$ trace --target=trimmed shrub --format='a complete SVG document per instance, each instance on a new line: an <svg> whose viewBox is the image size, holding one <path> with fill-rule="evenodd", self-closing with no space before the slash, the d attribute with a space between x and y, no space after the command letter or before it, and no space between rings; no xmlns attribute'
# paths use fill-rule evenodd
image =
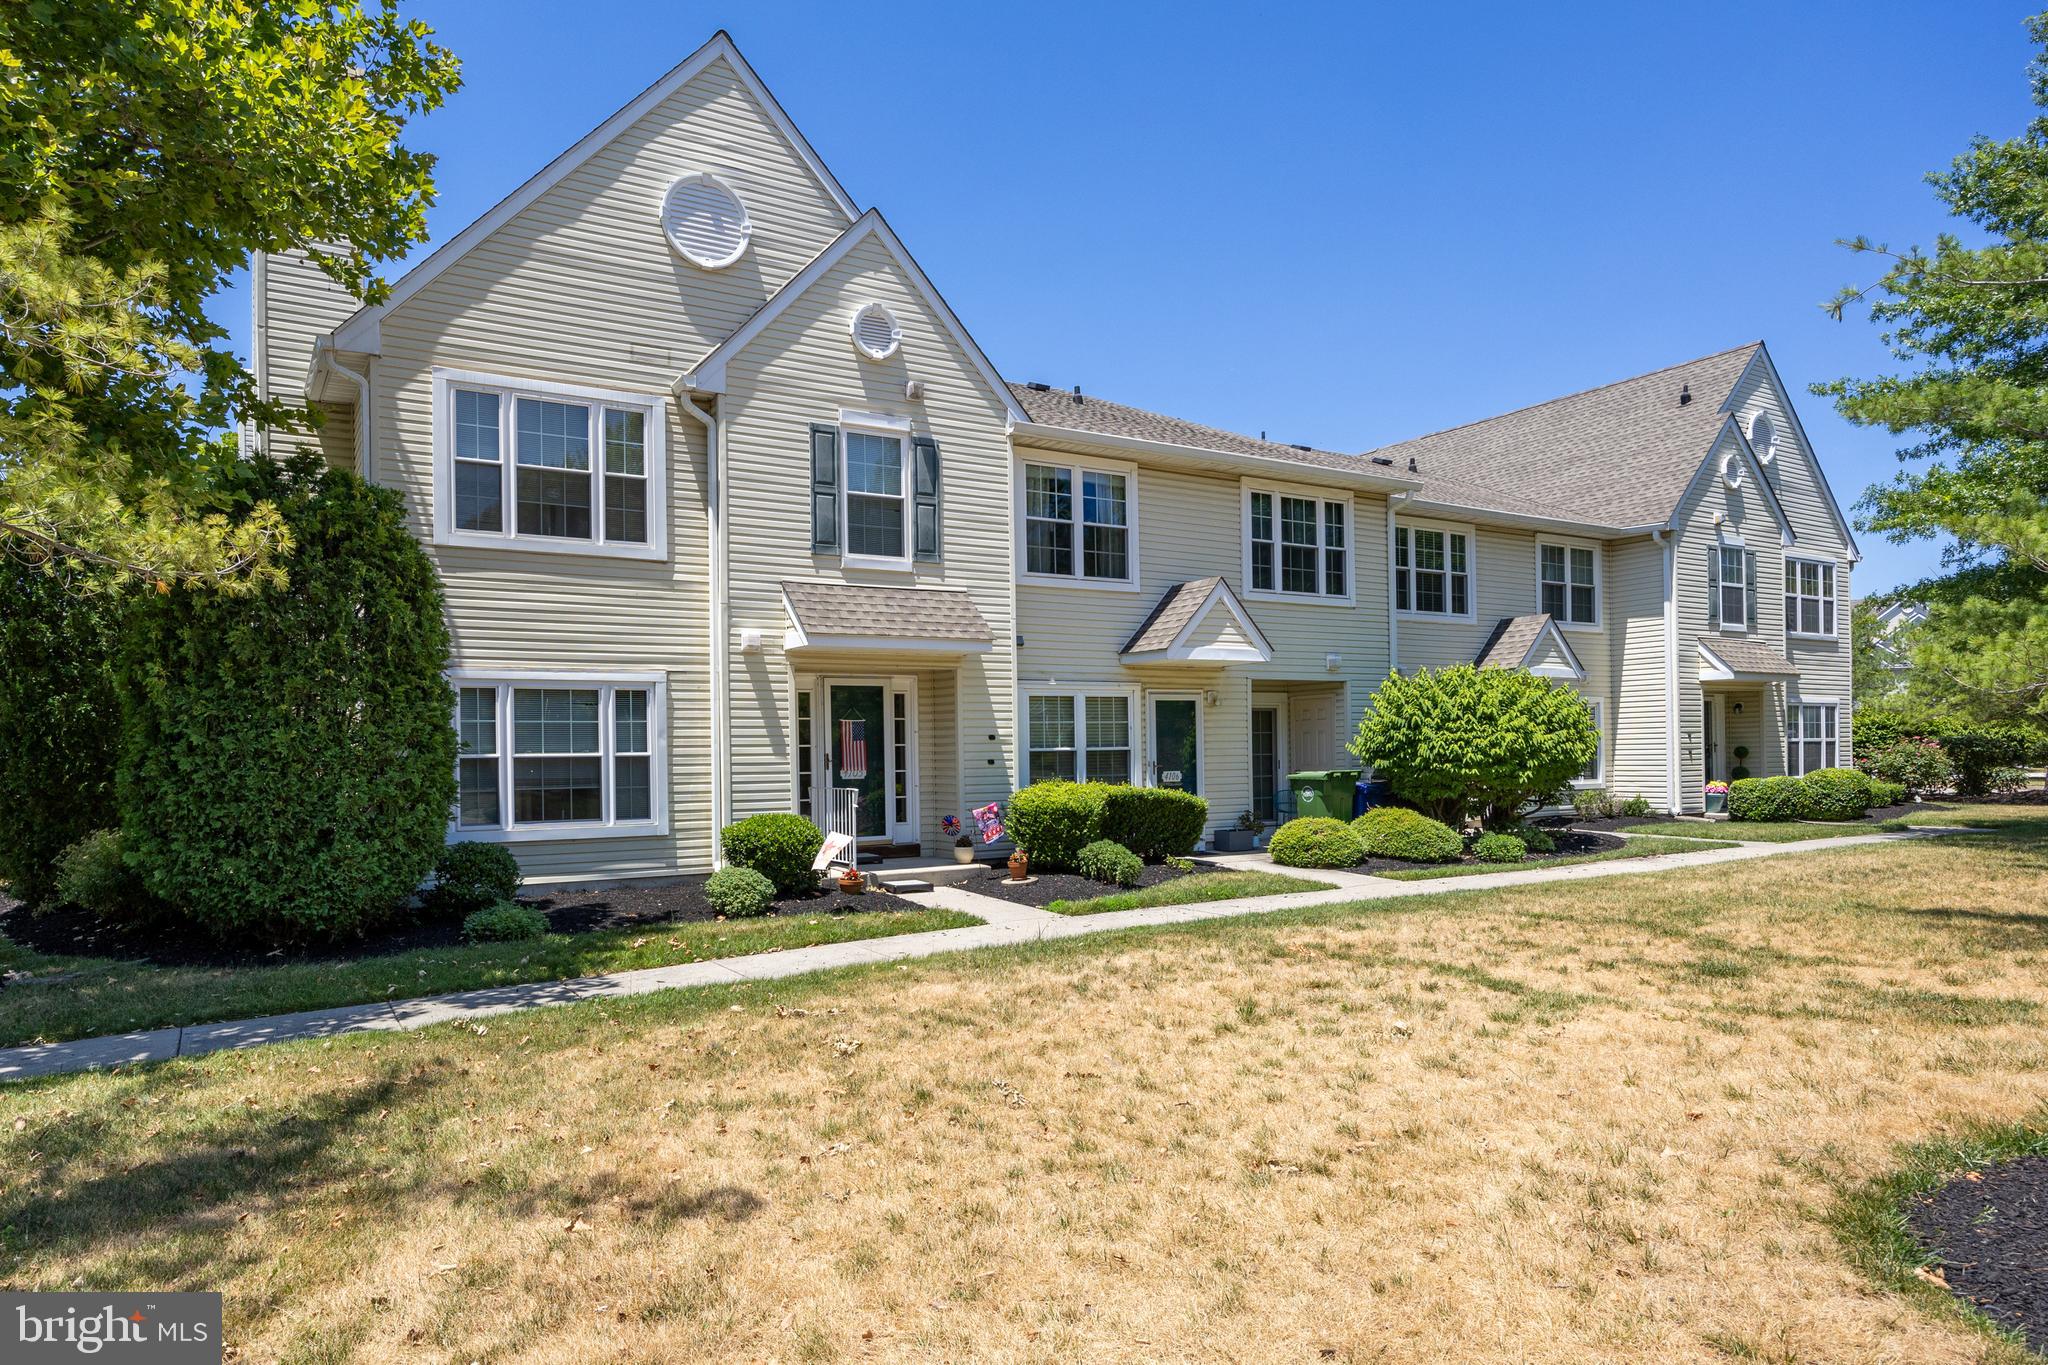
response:
<svg viewBox="0 0 2048 1365"><path fill-rule="evenodd" d="M1874 779L1896 783L1912 793L1945 789L1953 779L1953 767L1939 740L1925 736L1898 738L1879 748L1868 748L1859 743L1857 747L1856 766Z"/></svg>
<svg viewBox="0 0 2048 1365"><path fill-rule="evenodd" d="M1120 844L1148 863L1191 853L1198 844L1207 825L1208 803L1203 797L1175 789L1112 785L1102 788L1099 837Z"/></svg>
<svg viewBox="0 0 2048 1365"><path fill-rule="evenodd" d="M57 858L53 890L57 899L110 919L131 917L147 898L139 879L126 861L121 831L109 829L92 832L65 849Z"/></svg>
<svg viewBox="0 0 2048 1365"><path fill-rule="evenodd" d="M2024 771L2019 771L2040 745L2038 736L2014 726L1984 725L1954 729L1939 737L1944 752L1953 765L1955 790L1961 795L1974 797L2012 789L2025 783Z"/></svg>
<svg viewBox="0 0 2048 1365"><path fill-rule="evenodd" d="M1477 813L1490 825L1513 824L1525 808L1563 790L1596 753L1598 737L1588 704L1569 688L1519 669L1479 668L1464 664L1388 677L1374 693L1349 750L1390 785L1396 796L1448 824Z"/></svg>
<svg viewBox="0 0 2048 1365"><path fill-rule="evenodd" d="M1872 808L1884 808L1898 805L1905 801L1908 790L1900 783L1873 778L1871 782L1870 804Z"/></svg>
<svg viewBox="0 0 2048 1365"><path fill-rule="evenodd" d="M1483 835L1474 842L1471 850L1474 857L1481 862L1504 864L1522 862L1527 854L1527 847L1522 839L1510 834L1496 832Z"/></svg>
<svg viewBox="0 0 2048 1365"><path fill-rule="evenodd" d="M1871 801L1871 782L1868 776L1851 768L1828 768L1816 770L1799 779L1802 819L1827 821L1852 821L1862 818Z"/></svg>
<svg viewBox="0 0 2048 1365"><path fill-rule="evenodd" d="M712 874L705 883L704 892L707 902L719 913L731 918L746 918L765 914L776 899L777 888L771 880L760 872L748 867L730 866Z"/></svg>
<svg viewBox="0 0 2048 1365"><path fill-rule="evenodd" d="M1572 796L1572 805L1577 817L1584 819L1611 818L1617 814L1618 807L1613 794L1607 790L1588 789L1575 791Z"/></svg>
<svg viewBox="0 0 2048 1365"><path fill-rule="evenodd" d="M5 814L0 816L0 877L13 896L32 906L57 894L57 864L66 850L93 832L119 823L113 781L120 726L113 666L124 599L59 566L34 567L0 553L0 733L0 793L5 793Z"/></svg>
<svg viewBox="0 0 2048 1365"><path fill-rule="evenodd" d="M452 916L469 914L515 898L524 878L513 854L503 845L475 842L446 845L436 862L435 883L423 900L431 911Z"/></svg>
<svg viewBox="0 0 2048 1365"><path fill-rule="evenodd" d="M1285 866L1317 868L1336 868L1352 866L1363 860L1366 853L1357 833L1345 822L1326 817L1307 817L1290 821L1276 830L1269 842L1269 854L1275 863Z"/></svg>
<svg viewBox="0 0 2048 1365"><path fill-rule="evenodd" d="M502 942L526 940L542 937L548 932L548 922L540 911L522 903L509 900L468 914L464 919L462 933L465 940L472 943Z"/></svg>
<svg viewBox="0 0 2048 1365"><path fill-rule="evenodd" d="M1082 847L1076 859L1076 869L1082 876L1123 887L1135 886L1143 875L1144 862L1136 853L1120 844L1104 838Z"/></svg>
<svg viewBox="0 0 2048 1365"><path fill-rule="evenodd" d="M1727 803L1727 811L1731 820L1751 822L1782 822L1799 819L1802 807L1802 793L1799 779L1786 776L1742 779L1731 783Z"/></svg>
<svg viewBox="0 0 2048 1365"><path fill-rule="evenodd" d="M1548 830L1533 826L1522 826L1514 829L1502 832L1511 834L1522 841L1529 853L1555 853L1557 849L1556 840Z"/></svg>
<svg viewBox="0 0 2048 1365"><path fill-rule="evenodd" d="M1351 823L1352 830L1359 838L1365 856L1390 858L1416 862L1437 863L1455 861L1464 853L1464 840L1453 829L1419 812L1398 807L1377 807L1355 818Z"/></svg>
<svg viewBox="0 0 2048 1365"><path fill-rule="evenodd" d="M1109 788L1102 784L1079 784L1058 779L1030 784L1013 795L1006 811L1005 831L1036 868L1051 871L1074 870L1080 850L1102 837L1104 797Z"/></svg>
<svg viewBox="0 0 2048 1365"><path fill-rule="evenodd" d="M1648 799L1639 794L1628 798L1621 803L1618 809L1621 816L1629 818L1642 818L1653 814L1653 809Z"/></svg>
<svg viewBox="0 0 2048 1365"><path fill-rule="evenodd" d="M240 944L305 942L356 937L393 917L425 882L442 850L456 791L455 697L445 678L449 640L436 570L407 522L400 493L305 458L284 468L260 461L246 473L249 496L274 502L293 538L286 585L239 594L182 590L138 595L124 631L119 682L123 715L118 787L128 856L150 890L215 938Z"/></svg>
<svg viewBox="0 0 2048 1365"><path fill-rule="evenodd" d="M730 864L762 874L781 895L795 895L815 888L819 876L812 866L824 842L824 834L813 822L800 815L785 812L756 814L727 825L720 838L725 858Z"/></svg>

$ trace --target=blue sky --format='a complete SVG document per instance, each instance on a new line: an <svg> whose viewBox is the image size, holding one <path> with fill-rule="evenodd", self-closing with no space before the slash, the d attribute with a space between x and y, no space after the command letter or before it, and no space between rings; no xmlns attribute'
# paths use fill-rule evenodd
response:
<svg viewBox="0 0 2048 1365"><path fill-rule="evenodd" d="M1359 451L1760 338L1768 342L1843 503L1894 470L1895 438L1845 425L1806 384L1889 365L1868 320L1828 321L1818 304L1873 269L1833 243L1860 232L1895 245L1929 240L1945 221L1920 177L1959 153L1972 135L2013 136L2028 117L2024 4L1970 3L1438 5L1074 5L832 5L583 3L451 2L410 5L465 62L465 86L410 139L441 157L432 235L444 241L723 25L862 207L879 206L1003 372L1281 440ZM1877 591L1935 568L1938 549L1865 537L1856 591ZM248 298L238 285L219 304L246 355Z"/></svg>

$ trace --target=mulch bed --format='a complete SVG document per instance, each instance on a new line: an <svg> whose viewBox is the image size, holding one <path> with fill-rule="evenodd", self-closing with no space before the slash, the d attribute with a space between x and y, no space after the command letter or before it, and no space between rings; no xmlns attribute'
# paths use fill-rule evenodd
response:
<svg viewBox="0 0 2048 1365"><path fill-rule="evenodd" d="M249 967L293 962L355 960L462 944L460 919L422 919L403 924L356 943L272 951L220 948L194 936L189 929L109 923L89 912L69 907L33 914L19 903L0 898L0 932L23 947L48 954L97 956L166 966ZM519 898L546 915L551 932L570 935L720 919L703 895L704 877L692 877L661 885L631 885L591 891L531 891ZM880 890L848 896L835 888L775 902L769 915L797 916L908 909L911 903Z"/></svg>
<svg viewBox="0 0 2048 1365"><path fill-rule="evenodd" d="M1530 822L1553 831L1572 829L1598 831L1621 830L1640 825L1666 823L1670 817L1662 816L1621 816L1593 819L1582 819L1572 815L1553 815Z"/></svg>
<svg viewBox="0 0 2048 1365"><path fill-rule="evenodd" d="M1531 850L1523 862L1516 864L1483 864L1493 870L1506 871L1536 867L1558 859L1596 853L1624 846L1628 841L1616 835L1586 832L1579 829L1552 829L1551 834L1557 845L1555 853L1543 853ZM1374 873L1432 867L1475 866L1482 865L1479 860L1468 855L1452 863L1433 864L1378 857L1369 858L1353 870Z"/></svg>
<svg viewBox="0 0 2048 1365"><path fill-rule="evenodd" d="M962 890L1025 905L1043 907L1056 900L1080 901L1118 893L1130 889L1068 873L1034 873L1035 880L1019 885L1007 883L1007 871L996 865L947 884ZM1139 881L1139 887L1148 887L1185 876L1203 875L1219 871L1216 867L1197 862L1193 871L1183 872L1164 864L1146 865Z"/></svg>
<svg viewBox="0 0 2048 1365"><path fill-rule="evenodd" d="M2022 1334L2033 1351L2048 1354L2048 1157L2021 1157L1951 1180L1908 1206L1907 1222L1916 1240L1941 1260L1941 1272L1950 1290L2002 1327Z"/></svg>

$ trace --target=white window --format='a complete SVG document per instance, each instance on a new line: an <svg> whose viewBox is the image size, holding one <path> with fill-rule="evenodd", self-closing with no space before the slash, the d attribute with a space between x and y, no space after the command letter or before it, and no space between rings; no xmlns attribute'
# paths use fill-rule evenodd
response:
<svg viewBox="0 0 2048 1365"><path fill-rule="evenodd" d="M1725 629L1747 629L1747 556L1745 548L1739 545L1729 546L1718 546L1719 565L1718 586L1720 624Z"/></svg>
<svg viewBox="0 0 2048 1365"><path fill-rule="evenodd" d="M655 559L666 554L661 498L666 401L660 398L454 372L436 371L435 542L532 550Z"/></svg>
<svg viewBox="0 0 2048 1365"><path fill-rule="evenodd" d="M1404 613L1469 618L1473 615L1471 577L1471 532L1442 525L1397 523L1393 545L1396 609Z"/></svg>
<svg viewBox="0 0 2048 1365"><path fill-rule="evenodd" d="M1771 464L1775 456L1777 441L1775 425L1766 413L1758 412L1753 420L1750 429L1750 444L1760 463L1767 465Z"/></svg>
<svg viewBox="0 0 2048 1365"><path fill-rule="evenodd" d="M1587 546L1539 543L1540 608L1561 625L1594 625L1598 623L1597 550Z"/></svg>
<svg viewBox="0 0 2048 1365"><path fill-rule="evenodd" d="M1788 768L1792 775L1799 776L1821 769L1837 766L1838 751L1837 730L1837 705L1833 703L1795 703L1788 707L1787 742Z"/></svg>
<svg viewBox="0 0 2048 1365"><path fill-rule="evenodd" d="M1350 500L1330 499L1278 489L1248 488L1246 492L1246 581L1249 592L1349 602L1351 595L1349 556Z"/></svg>
<svg viewBox="0 0 2048 1365"><path fill-rule="evenodd" d="M1132 698L1126 693L1032 692L1026 698L1027 744L1027 782L1054 779L1124 783L1132 781Z"/></svg>
<svg viewBox="0 0 2048 1365"><path fill-rule="evenodd" d="M1793 635L1832 637L1837 635L1836 620L1835 566L1832 562L1803 559L1787 559L1785 565L1785 627Z"/></svg>
<svg viewBox="0 0 2048 1365"><path fill-rule="evenodd" d="M908 567L909 559L907 435L901 432L869 430L848 426L842 431L845 499L845 557L850 561L863 561L891 567Z"/></svg>
<svg viewBox="0 0 2048 1365"><path fill-rule="evenodd" d="M661 787L664 684L658 674L598 679L562 674L480 677L459 671L455 679L458 695L459 799L451 834L458 838L521 840L601 834L660 833L667 827Z"/></svg>
<svg viewBox="0 0 2048 1365"><path fill-rule="evenodd" d="M1590 761L1574 781L1575 786L1598 787L1604 781L1602 760L1605 746L1604 705L1600 699L1586 699L1591 713L1596 735L1596 746Z"/></svg>
<svg viewBox="0 0 2048 1365"><path fill-rule="evenodd" d="M1112 586L1130 586L1136 583L1135 526L1135 474L1126 467L1030 462L1023 467L1023 571L1026 576Z"/></svg>

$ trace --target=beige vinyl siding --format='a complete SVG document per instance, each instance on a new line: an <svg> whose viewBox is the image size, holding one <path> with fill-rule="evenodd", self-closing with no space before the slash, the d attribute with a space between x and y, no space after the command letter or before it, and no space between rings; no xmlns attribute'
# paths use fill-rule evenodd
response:
<svg viewBox="0 0 2048 1365"><path fill-rule="evenodd" d="M255 361L256 377L264 397L279 403L296 406L305 403L305 383L317 336L329 333L361 305L313 263L303 251L265 253L262 262L262 289L254 300L261 336ZM306 448L316 451L333 467L354 468L356 464L353 403L320 404L326 420L321 428L303 433L267 431L264 448L273 458L286 459Z"/></svg>
<svg viewBox="0 0 2048 1365"><path fill-rule="evenodd" d="M922 716L922 842L936 852L942 816L1009 796L1015 741L1007 435L1003 402L980 378L970 358L926 303L878 236L856 246L730 359L722 408L727 457L730 540L729 598L733 630L760 629L764 648L732 657L732 795L734 816L787 807L791 771L788 673L887 673L934 669L932 655L905 653L867 661L834 659L809 649L792 661L780 649L787 621L780 586L785 579L821 579L862 584L966 590L992 629L994 649L964 658L950 676L950 703ZM898 416L940 446L942 563L917 563L908 571L843 568L838 553L812 555L809 503L810 426L838 424L842 408ZM904 333L898 354L879 363L857 355L847 325L856 307L878 299L893 311ZM914 378L924 385L922 401L905 401L905 383ZM952 773L965 771L964 790L952 790Z"/></svg>
<svg viewBox="0 0 2048 1365"><path fill-rule="evenodd" d="M1193 693L1204 699L1200 709L1202 756L1201 793L1209 802L1209 827L1229 827L1251 804L1250 691L1302 693L1300 715L1290 705L1290 726L1301 729L1321 706L1329 713L1328 762L1345 767L1355 762L1345 749L1364 703L1388 672L1386 501L1381 495L1316 482L1313 469L1256 485L1298 488L1325 499L1350 497L1351 606L1245 595L1243 579L1245 482L1236 477L1187 470L1162 459L1140 461L1135 468L1139 583L1137 591L1026 582L1018 583L1019 679L1024 692L1037 688L1134 690L1133 742L1141 772L1150 748L1150 696L1162 693ZM1126 666L1118 654L1166 592L1182 582L1222 575L1273 648L1273 659L1265 664ZM1020 445L1016 463L1089 464L1088 456ZM1299 767L1300 743L1289 745L1288 766Z"/></svg>
<svg viewBox="0 0 2048 1365"><path fill-rule="evenodd" d="M372 476L400 490L421 541L432 540L435 367L665 396L677 376L846 228L844 214L723 63L717 61L382 319L382 352L372 370L377 408ZM475 668L666 672L669 680L669 836L568 839L511 844L529 877L578 879L707 870L711 862L707 475L704 430L671 402L666 436L669 559L640 561L429 544L443 579L456 665ZM724 272L699 271L672 252L659 226L661 195L677 174L707 168L725 176L746 203L755 228L748 255Z"/></svg>
<svg viewBox="0 0 2048 1365"><path fill-rule="evenodd" d="M1660 810L1669 805L1667 659L1664 608L1665 545L1648 537L1608 543L1605 566L1608 597L1608 644L1616 698L1610 723L1608 789L1621 797L1642 796Z"/></svg>

